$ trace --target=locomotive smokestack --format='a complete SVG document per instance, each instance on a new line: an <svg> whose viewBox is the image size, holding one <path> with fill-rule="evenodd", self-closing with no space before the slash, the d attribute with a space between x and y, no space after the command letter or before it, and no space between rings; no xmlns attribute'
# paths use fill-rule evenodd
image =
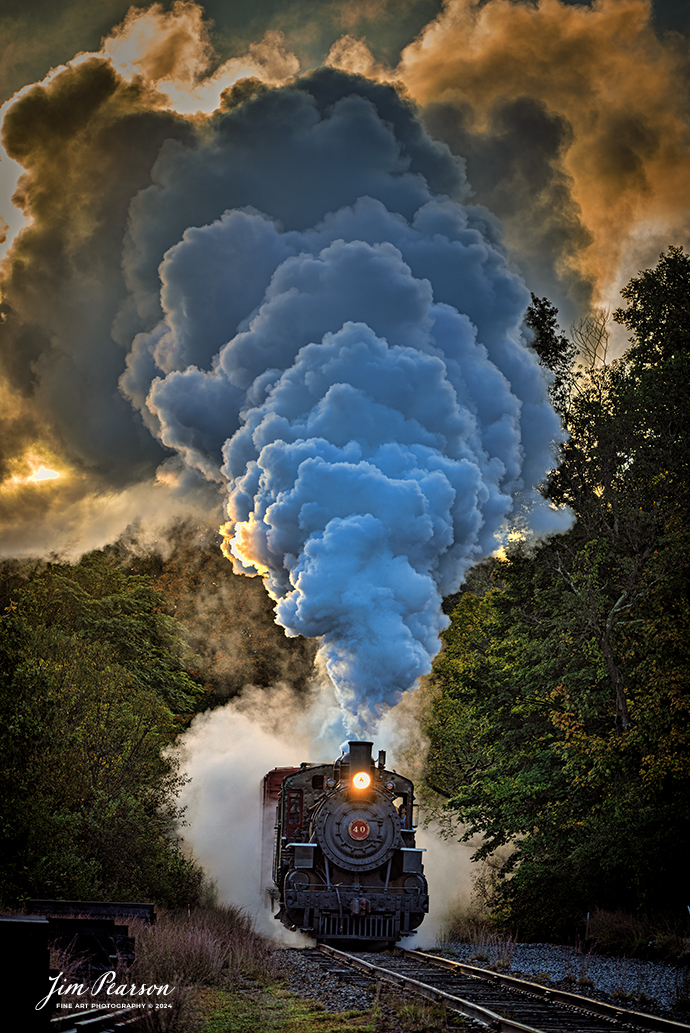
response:
<svg viewBox="0 0 690 1033"><path fill-rule="evenodd" d="M373 743L365 741L351 741L348 743L350 751L349 763L351 772L365 771L370 772L372 764L372 751Z"/></svg>

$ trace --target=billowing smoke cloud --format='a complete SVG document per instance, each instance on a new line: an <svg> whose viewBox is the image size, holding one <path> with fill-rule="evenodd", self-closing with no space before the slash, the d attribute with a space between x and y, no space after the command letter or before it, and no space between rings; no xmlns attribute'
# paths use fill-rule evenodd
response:
<svg viewBox="0 0 690 1033"><path fill-rule="evenodd" d="M442 595L457 589L468 566L493 550L506 520L519 514L538 533L557 531L568 519L547 507L534 490L551 467L560 433L536 359L522 341L520 325L530 294L508 265L496 221L485 209L461 206L469 190L461 165L445 145L433 141L395 88L328 68L275 87L294 66L273 37L249 53L259 77L237 81L237 61L209 73L209 45L198 7L179 3L172 12L133 12L102 48L22 95L8 110L3 127L5 150L26 168L15 196L32 222L16 237L8 261L5 288L5 377L30 417L12 424L14 432L70 458L73 495L112 492L131 499L157 470L159 498L193 495L211 509L227 493L227 550L239 572L262 575L287 634L319 637L351 732L363 731L429 668L439 645ZM212 115L179 115L182 90L187 111L215 90Z"/></svg>
<svg viewBox="0 0 690 1033"><path fill-rule="evenodd" d="M182 2L166 14L159 6L131 14L96 55L86 55L16 99L4 117L5 150L25 168L15 198L29 221L8 254L4 290L5 380L21 407L8 414L6 489L15 462L37 446L64 458L68 473L51 497L69 505L114 494L146 510L182 497L211 510L227 497L227 550L239 572L262 575L287 634L319 637L351 732L366 731L431 664L443 626L441 596L456 590L470 564L492 552L509 518L543 534L561 529L569 518L546 505L535 490L552 465L561 432L538 364L520 336L529 292L508 264L498 224L485 208L463 205L470 191L461 162L425 132L412 107L394 87L328 68L276 86L297 67L276 34L214 71L209 39L198 7ZM40 496L23 493L25 512L35 514ZM5 491L8 513L16 500Z"/></svg>
<svg viewBox="0 0 690 1033"><path fill-rule="evenodd" d="M228 485L228 550L238 571L262 575L287 634L320 637L350 732L363 731L430 667L444 625L441 597L457 589L468 566L496 548L496 537L518 502L538 530L553 531L567 524L533 490L553 464L560 427L548 401L541 369L519 334L529 292L508 267L493 222L485 211L462 207L455 199L466 191L460 169L445 148L433 143L392 89L325 69L281 90L263 91L216 119L210 139L201 146L164 148L154 170L155 185L138 194L125 263L140 319L161 310L163 317L151 331L137 334L122 385L152 432L207 478ZM160 268L154 258L167 248Z"/></svg>
<svg viewBox="0 0 690 1033"><path fill-rule="evenodd" d="M650 22L650 0L601 0L600 4L449 0L439 15L436 1L320 4L318 15L298 1L253 13L206 8L216 22L213 32L197 4L180 1L133 9L93 53L79 53L67 68L55 68L39 86L26 86L3 110L0 174L0 230L12 244L2 271L0 530L10 552L100 545L142 515L180 510L182 495L211 515L223 480L215 461L198 474L199 457L223 446L196 413L177 427L169 406L164 443L155 407L147 402L152 377L185 370L182 354L163 359L164 341L145 375L136 334L149 334L165 313L172 320L179 269L166 251L183 241L189 259L193 234L247 204L303 235L325 217L370 195L411 222L423 199L392 197L422 175L432 198L442 193L462 201L461 164L468 168L471 198L502 218L511 255L530 288L557 303L565 326L595 303L617 305L617 288L668 245L689 240L687 84L681 36L660 36ZM324 114L336 101L323 84L305 89L294 88L276 89L305 63L322 61L330 47L330 63L402 84L422 107L424 122L456 155L455 165L441 147L434 149L408 111L406 125L426 155L415 154L396 101L375 104L391 135L363 122ZM109 22L76 0L53 11L3 24L10 42L0 67L8 91L25 70L97 45ZM245 290L258 307L277 264L262 264L254 282L241 254L207 303L225 309ZM219 319L188 359L202 370L235 332ZM378 146L393 148L385 197ZM233 137L235 171L228 173L221 126ZM173 347L190 348L178 310ZM117 383L130 354L125 388L139 415L134 416ZM32 480L44 464L62 475L49 483ZM163 307L159 300L158 265L165 262ZM112 22L125 15L126 6L112 0ZM265 106L245 102L263 89ZM204 176L194 162L201 154L209 163ZM337 165L336 186L324 187Z"/></svg>

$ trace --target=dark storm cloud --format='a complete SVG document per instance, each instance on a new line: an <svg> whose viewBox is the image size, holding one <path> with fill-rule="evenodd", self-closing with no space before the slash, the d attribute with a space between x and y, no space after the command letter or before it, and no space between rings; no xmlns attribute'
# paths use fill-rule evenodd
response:
<svg viewBox="0 0 690 1033"><path fill-rule="evenodd" d="M125 295L121 266L122 244L131 197L150 181L150 169L163 140L189 138L189 128L172 113L156 110L156 100L142 84L125 84L107 63L95 58L60 72L48 86L36 86L10 107L3 124L3 141L8 154L25 167L15 197L32 221L29 227L17 237L3 284L2 365L7 391L20 395L32 408L39 423L51 428L51 447L67 452L71 461L109 486L123 485L152 470L164 454L132 417L130 408L117 390L124 355L111 336L111 323ZM33 428L28 426L27 446L33 442Z"/></svg>
<svg viewBox="0 0 690 1033"><path fill-rule="evenodd" d="M470 103L432 103L425 109L424 120L432 135L447 142L453 152L463 157L475 196L508 226L506 241L534 292L541 296L557 297L565 326L590 308L595 279L565 266L568 257L579 253L590 243L591 237L581 219L581 213L572 196L572 179L563 168L563 159L573 140L572 128L566 119L550 111L542 101L527 96L497 103L479 127Z"/></svg>
<svg viewBox="0 0 690 1033"><path fill-rule="evenodd" d="M679 36L658 34L651 0L602 0L589 6L553 0L530 3L507 0L449 0L439 15L404 52L395 74L426 109L433 130L466 157L477 200L491 206L505 221L507 238L532 287L548 293L572 317L590 294L595 304L616 306L620 288L672 240L681 243L689 239L688 210L690 203L687 49ZM668 4L663 17L679 12Z"/></svg>

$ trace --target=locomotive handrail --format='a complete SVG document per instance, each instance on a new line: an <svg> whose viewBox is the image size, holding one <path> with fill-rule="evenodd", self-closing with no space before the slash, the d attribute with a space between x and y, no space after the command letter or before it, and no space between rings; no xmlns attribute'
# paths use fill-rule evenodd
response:
<svg viewBox="0 0 690 1033"><path fill-rule="evenodd" d="M424 876L423 855L427 850L415 844L413 813L414 788L411 780L385 770L380 762L375 770L369 742L351 740L348 755L333 764L301 765L299 769L287 769L279 789L273 857L273 880L278 890L279 910L276 917L289 928L300 928L318 940L333 942L354 940L392 944L418 927L428 910L428 886ZM404 819L396 806L395 795L401 796ZM341 774L341 760L349 766Z"/></svg>

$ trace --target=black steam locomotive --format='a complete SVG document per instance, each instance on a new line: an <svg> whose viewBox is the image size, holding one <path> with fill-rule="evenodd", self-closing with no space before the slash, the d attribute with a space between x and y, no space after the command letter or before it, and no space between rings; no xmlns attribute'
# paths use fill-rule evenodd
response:
<svg viewBox="0 0 690 1033"><path fill-rule="evenodd" d="M276 769L264 779L264 802L268 802L279 784L272 874L280 907L276 917L291 929L298 929L321 942L336 942L381 947L390 946L417 928L428 911L428 886L423 872L422 851L416 847L413 823L413 782L385 768L385 754L382 750L374 764L371 742L351 741L347 751L332 764L302 764L299 769Z"/></svg>

